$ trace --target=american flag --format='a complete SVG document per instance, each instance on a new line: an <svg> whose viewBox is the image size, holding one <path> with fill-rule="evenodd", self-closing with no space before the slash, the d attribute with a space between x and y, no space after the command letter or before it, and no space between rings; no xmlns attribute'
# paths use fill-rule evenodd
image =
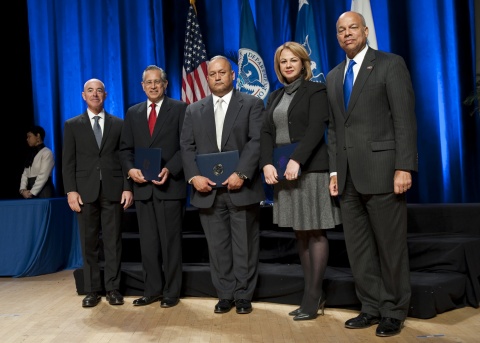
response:
<svg viewBox="0 0 480 343"><path fill-rule="evenodd" d="M207 65L208 65L205 45L204 45L194 6L194 1L191 0L191 4L189 8L185 35L184 54L184 61L182 73L182 101L183 101L189 104L201 99L210 94L207 81Z"/></svg>

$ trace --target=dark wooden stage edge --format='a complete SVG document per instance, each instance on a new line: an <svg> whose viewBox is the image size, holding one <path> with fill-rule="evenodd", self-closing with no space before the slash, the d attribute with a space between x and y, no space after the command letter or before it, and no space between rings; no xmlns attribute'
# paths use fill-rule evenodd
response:
<svg viewBox="0 0 480 343"><path fill-rule="evenodd" d="M425 319L433 317L440 313L468 306L479 308L480 302L480 224L480 204L435 204L421 205L415 204L408 207L409 223L408 243L410 259L412 295L408 317ZM261 245L259 279L256 292L253 300L286 304L300 304L303 290L303 276L296 252L293 232L271 225L271 207L262 207ZM182 296L195 297L216 297L215 291L211 282L208 261L208 251L196 210L190 209L187 213L184 228L184 238L183 283ZM348 263L342 229L340 227L329 233L330 249L330 258L324 282L324 288L327 294L327 307L358 309L359 303L355 293L354 283ZM123 240L124 246L122 269L122 292L128 296L143 296L143 283L135 211L130 211L126 217ZM74 273L78 294L84 294L82 269L76 269Z"/></svg>

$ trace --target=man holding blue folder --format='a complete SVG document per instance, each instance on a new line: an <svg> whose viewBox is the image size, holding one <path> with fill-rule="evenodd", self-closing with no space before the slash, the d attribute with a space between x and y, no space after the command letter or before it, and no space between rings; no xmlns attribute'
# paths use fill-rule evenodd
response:
<svg viewBox="0 0 480 343"><path fill-rule="evenodd" d="M260 131L263 121L262 112L264 107L262 99L233 90L234 72L228 59L222 56L215 56L208 63L208 83L212 94L188 106L186 112L180 140L183 164L186 179L192 185L191 204L199 209L199 216L208 242L212 282L216 289L219 300L214 309L214 313L227 313L235 304L237 313L242 314L250 313L252 309L251 302L256 285L258 274L259 242L259 215L260 203L265 197L258 165L260 153ZM221 186L200 172L197 155L209 154L236 150L239 154L238 162L233 172L225 175ZM223 173L220 160L215 173Z"/></svg>
<svg viewBox="0 0 480 343"><path fill-rule="evenodd" d="M143 306L161 300L160 306L164 309L178 305L182 283L182 222L187 189L183 171L180 150L180 133L187 104L165 96L165 90L169 84L164 70L154 65L150 65L143 72L141 85L148 99L129 108L126 114L120 144L120 154L124 168L128 173L129 178L134 181L134 197L140 236L140 242L144 280L144 296L133 301L134 306ZM154 179L148 178L146 170L160 163L153 163L159 156L161 148L161 164L157 171L153 173ZM143 162L138 163L140 158L152 162L146 169Z"/></svg>

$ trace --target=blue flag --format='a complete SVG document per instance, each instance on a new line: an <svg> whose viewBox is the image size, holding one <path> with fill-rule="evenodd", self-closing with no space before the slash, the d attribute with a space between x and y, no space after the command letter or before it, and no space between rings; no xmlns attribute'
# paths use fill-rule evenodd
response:
<svg viewBox="0 0 480 343"><path fill-rule="evenodd" d="M242 0L241 11L240 36L240 48L238 52L238 72L236 89L242 92L254 95L264 100L268 94L270 87L265 66L262 58L259 53L256 33L256 29L250 5L248 0Z"/></svg>
<svg viewBox="0 0 480 343"><path fill-rule="evenodd" d="M318 41L315 29L313 10L311 6L308 2L308 0L299 0L299 6L298 10L295 34L295 41L302 44L309 54L311 61L311 66L313 75L310 81L326 83L320 59L320 53Z"/></svg>

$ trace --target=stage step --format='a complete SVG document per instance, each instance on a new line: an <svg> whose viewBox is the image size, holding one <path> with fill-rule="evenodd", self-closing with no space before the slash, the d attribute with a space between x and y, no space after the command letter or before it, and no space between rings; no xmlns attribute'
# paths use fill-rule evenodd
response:
<svg viewBox="0 0 480 343"><path fill-rule="evenodd" d="M417 224L426 225L425 213L432 214L434 206L418 206L409 207L409 225L414 225L413 231L408 233L408 244L411 273L412 296L408 315L412 317L426 319L449 310L466 306L480 307L480 235L470 226L466 227L466 232L451 225L455 223L454 208L439 206L439 215L447 219L442 227L438 220L431 221L437 226L437 233L429 226L423 233ZM259 278L253 301L270 302L297 305L301 301L303 289L303 275L296 248L295 234L288 228L279 228L271 222L272 210L271 206L263 206L261 212L260 253ZM183 235L183 283L182 296L201 297L217 297L211 282L207 244L196 209L188 208L185 215ZM324 280L324 289L327 293L327 307L334 307L360 309L349 264L342 228L340 226L328 232L330 251L328 266ZM128 296L142 296L144 291L138 228L135 209L126 211L123 226L122 282L121 291ZM74 273L78 294L84 294L82 269L76 269ZM472 219L477 217L480 210L480 205L467 207L471 212ZM420 218L414 217L417 210ZM466 223L463 218L459 223ZM465 210L459 212L467 215Z"/></svg>
<svg viewBox="0 0 480 343"><path fill-rule="evenodd" d="M446 311L466 306L466 299L464 291L467 281L467 277L459 273L441 273L411 272L412 298L408 315L410 317L425 319L431 318ZM303 274L300 264L275 264L259 263L259 277L253 301L298 305L301 301L303 290ZM328 267L325 276L323 286L327 296L326 307L350 308L359 310L359 303L355 293L353 277L349 268ZM209 263L184 263L183 268L183 278L182 297L217 297L216 293L211 281ZM143 277L141 263L122 263L121 292L126 296L143 296ZM74 274L78 295L84 295L82 269L76 269Z"/></svg>

